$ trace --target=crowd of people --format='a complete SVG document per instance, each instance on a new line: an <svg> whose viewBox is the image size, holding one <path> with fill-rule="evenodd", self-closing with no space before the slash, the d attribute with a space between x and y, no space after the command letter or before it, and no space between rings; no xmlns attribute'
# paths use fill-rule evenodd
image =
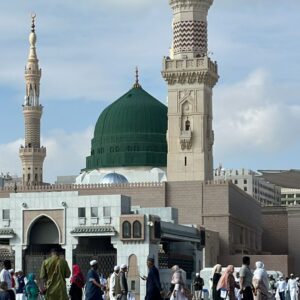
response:
<svg viewBox="0 0 300 300"><path fill-rule="evenodd" d="M243 263L238 273L235 273L234 266L230 265L226 267L225 271L222 274L222 266L218 264L213 268L211 282L212 280L212 300L220 300L224 299L229 300L270 300L276 298L282 300L298 300L298 295L300 286L300 282L299 278L294 276L294 274L290 274L290 277L285 278L281 276L276 280L272 275L268 275L263 262L259 261L255 262L255 269L253 273L250 268L250 258L246 256L243 259Z"/></svg>
<svg viewBox="0 0 300 300"><path fill-rule="evenodd" d="M127 276L128 268L126 264L115 266L112 273L107 278L98 271L98 262L94 260L90 261L90 268L85 277L77 264L72 267L72 276L66 261L56 250L52 250L50 257L43 261L38 282L32 272L25 277L22 271L13 272L10 260L4 261L3 268L0 273L0 300L36 300L40 299L53 300L83 300L108 300L135 300L134 296L128 290ZM239 272L235 272L234 266L230 265L222 273L222 266L218 263L213 269L211 283L211 300L270 300L276 298L282 300L298 300L298 296L300 284L299 279L292 274L288 278L280 277L277 281L272 275L268 276L263 263L259 261L255 263L256 268L253 273L250 268L250 258L245 256ZM154 258L148 257L147 261L148 275L139 277L146 282L146 293L145 300L159 300L163 298L173 300L203 300L203 291L204 281L197 272L192 284L192 295L185 282L184 271L177 264L171 268L172 274L170 281L170 289L166 292L162 289L159 272L154 263ZM67 293L66 279L70 277L70 287Z"/></svg>
<svg viewBox="0 0 300 300"><path fill-rule="evenodd" d="M50 257L43 261L38 279L35 278L35 274L30 273L26 277L21 270L15 273L11 266L10 260L5 260L3 264L3 268L0 274L0 300L37 300L41 299L50 300L65 300L69 299L74 300L111 300L135 300L134 295L131 295L128 289L127 277L128 267L126 264L115 266L111 275L107 278L98 272L98 262L95 260L90 261L90 268L85 277L77 264L72 267L72 276L67 262L54 248L51 252ZM186 300L188 299L183 272L177 265L172 268L171 288L168 293L164 293L161 284L159 272L155 265L154 258L148 256L147 261L148 275L139 277L146 282L146 293L145 300L160 300L163 296L167 296L170 300ZM199 286L202 290L203 283L196 279L195 286L196 291ZM69 292L66 287L66 279L71 276Z"/></svg>

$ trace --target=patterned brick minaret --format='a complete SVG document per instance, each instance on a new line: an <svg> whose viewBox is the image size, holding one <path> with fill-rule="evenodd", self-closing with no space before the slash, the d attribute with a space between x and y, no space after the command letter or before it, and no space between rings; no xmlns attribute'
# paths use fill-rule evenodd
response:
<svg viewBox="0 0 300 300"><path fill-rule="evenodd" d="M40 146L40 120L42 115L43 107L39 104L41 70L39 67L38 60L35 47L37 38L35 31L35 14L32 17L32 28L29 36L30 48L28 60L25 70L26 90L25 100L23 106L23 111L25 122L25 145L19 149L19 154L22 162L23 174L23 185L39 185L43 183L43 163L46 156L46 148Z"/></svg>
<svg viewBox="0 0 300 300"><path fill-rule="evenodd" d="M213 152L214 134L212 128L212 121L213 117L212 108L212 90L218 79L217 64L208 58L207 25L207 17L208 11L214 0L169 0L173 13L173 42L169 57L164 57L162 74L168 85L168 129L167 138L168 144L167 175L168 181L200 180L204 181L213 179Z"/></svg>

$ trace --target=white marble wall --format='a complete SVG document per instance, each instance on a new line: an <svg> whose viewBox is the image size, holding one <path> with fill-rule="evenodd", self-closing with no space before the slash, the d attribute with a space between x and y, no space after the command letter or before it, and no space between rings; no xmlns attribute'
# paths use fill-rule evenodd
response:
<svg viewBox="0 0 300 300"><path fill-rule="evenodd" d="M172 209L167 208L162 211L158 209L154 209L147 211L142 210L138 213L145 213L145 240L140 242L123 242L119 240L120 214L130 214L131 210L131 202L129 197L118 195L95 195L79 196L77 192L39 192L34 193L15 193L10 195L10 198L1 199L0 205L0 209L10 209L10 220L4 220L0 219L0 228L12 228L16 235L10 240L10 244L15 252L15 265L16 269L22 269L22 250L26 248L22 237L23 231L23 210L44 210L46 216L48 210L56 209L60 209L64 211L65 220L64 224L65 228L65 237L62 239L66 242L62 246L65 250L66 258L70 267L72 264L72 252L78 243L78 239L69 233L76 227L79 226L78 207L86 207L86 225L90 226L94 225L91 216L91 207L98 207L98 225L109 225L114 227L116 231L116 235L112 237L112 242L117 250L117 265L128 264L128 257L133 254L137 256L138 262L138 268L140 275L147 275L148 271L146 261L148 255L154 256L157 262L159 245L155 244L151 244L149 232L151 228L146 224L150 214L162 212L166 220L172 220L174 213ZM110 224L107 224L107 218L103 218L103 207L107 206L111 207L111 213ZM145 296L146 286L146 282L141 280L140 284L141 300Z"/></svg>

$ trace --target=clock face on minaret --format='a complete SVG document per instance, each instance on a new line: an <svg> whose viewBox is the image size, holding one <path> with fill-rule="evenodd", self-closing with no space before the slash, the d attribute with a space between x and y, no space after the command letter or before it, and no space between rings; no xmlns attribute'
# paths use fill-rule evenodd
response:
<svg viewBox="0 0 300 300"><path fill-rule="evenodd" d="M194 180L205 181L213 179L213 153L214 133L212 129L212 90L218 79L217 63L212 61L208 56L207 17L209 9L214 0L168 0L173 11L173 19L172 23L173 33L173 41L169 56L164 58L162 74L168 85L168 128L167 137L168 145L167 168L167 175L168 181L185 181Z"/></svg>

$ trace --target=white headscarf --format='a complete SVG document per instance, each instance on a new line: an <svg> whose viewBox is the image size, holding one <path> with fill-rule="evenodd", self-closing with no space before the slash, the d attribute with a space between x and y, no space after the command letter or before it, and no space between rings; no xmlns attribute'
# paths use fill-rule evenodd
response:
<svg viewBox="0 0 300 300"><path fill-rule="evenodd" d="M255 268L253 279L256 279L263 283L265 285L266 289L269 289L269 284L268 275L265 269L264 264L260 261L259 261L255 263L256 267L256 270Z"/></svg>

